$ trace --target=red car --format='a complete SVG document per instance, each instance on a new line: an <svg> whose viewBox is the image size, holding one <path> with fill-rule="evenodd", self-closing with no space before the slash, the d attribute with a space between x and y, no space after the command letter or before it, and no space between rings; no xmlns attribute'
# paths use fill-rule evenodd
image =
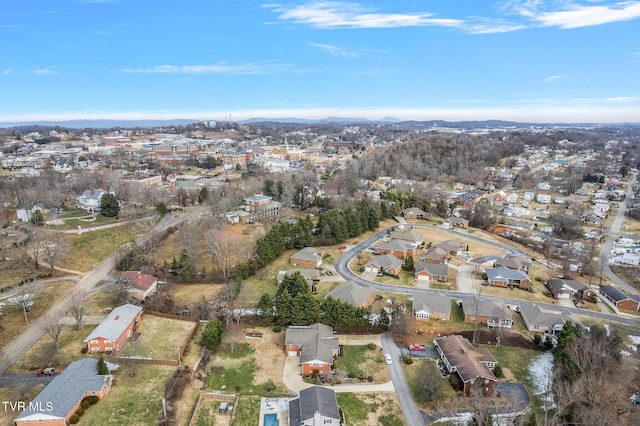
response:
<svg viewBox="0 0 640 426"><path fill-rule="evenodd" d="M47 376L54 376L60 374L60 372L56 371L55 368L44 368L46 369L41 369L36 372L36 376L40 377Z"/></svg>
<svg viewBox="0 0 640 426"><path fill-rule="evenodd" d="M345 245L343 245L339 247L339 250L343 251L344 250L348 247Z"/></svg>
<svg viewBox="0 0 640 426"><path fill-rule="evenodd" d="M426 346L425 345L417 344L413 344L409 346L409 350L414 351L424 351L426 350Z"/></svg>

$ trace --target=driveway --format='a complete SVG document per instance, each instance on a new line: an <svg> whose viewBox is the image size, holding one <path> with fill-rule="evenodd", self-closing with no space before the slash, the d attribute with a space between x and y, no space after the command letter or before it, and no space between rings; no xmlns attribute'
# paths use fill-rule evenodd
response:
<svg viewBox="0 0 640 426"><path fill-rule="evenodd" d="M473 294L474 290L474 284L473 273L475 269L475 264L466 263L459 266L456 275L457 285L458 291L464 293Z"/></svg>
<svg viewBox="0 0 640 426"><path fill-rule="evenodd" d="M300 371L299 358L297 357L287 357L283 369L283 381L286 387L292 391L298 393L302 390L314 386L314 385L303 381ZM394 392L395 390L393 383L389 382L380 384L364 383L326 386L322 386L333 390L337 393L346 392Z"/></svg>

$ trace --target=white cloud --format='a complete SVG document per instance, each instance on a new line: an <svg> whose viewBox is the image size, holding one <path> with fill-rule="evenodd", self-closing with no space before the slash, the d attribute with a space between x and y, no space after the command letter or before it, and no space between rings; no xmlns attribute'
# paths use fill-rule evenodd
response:
<svg viewBox="0 0 640 426"><path fill-rule="evenodd" d="M548 82L565 78L568 76L558 75L553 75L555 76L550 76L544 79L543 82Z"/></svg>
<svg viewBox="0 0 640 426"><path fill-rule="evenodd" d="M2 71L2 74L7 75L12 73L13 71L10 69L6 69Z"/></svg>
<svg viewBox="0 0 640 426"><path fill-rule="evenodd" d="M307 44L313 47L316 47L334 56L351 57L358 57L358 54L354 52L350 52L343 49L339 47L331 45L319 43L309 43Z"/></svg>
<svg viewBox="0 0 640 426"><path fill-rule="evenodd" d="M616 22L631 20L640 18L640 2L636 1L627 1L609 5L601 5L585 6L572 3L560 3L568 5L562 10L550 11L525 15L544 26L553 26L565 29L569 29L606 24Z"/></svg>
<svg viewBox="0 0 640 426"><path fill-rule="evenodd" d="M122 72L133 73L162 74L221 74L244 75L269 74L277 72L290 67L290 65L275 61L270 62L256 63L250 63L234 65L230 65L223 62L217 64L205 65L185 65L181 66L169 65L161 65L148 68L129 68L121 70Z"/></svg>
<svg viewBox="0 0 640 426"><path fill-rule="evenodd" d="M49 68L41 68L37 69L35 69L31 72L34 74L39 75L52 75L59 74L58 72L54 71Z"/></svg>
<svg viewBox="0 0 640 426"><path fill-rule="evenodd" d="M629 103L634 102L637 100L636 99L632 97L628 97L620 96L621 97L616 97L606 98L604 101L608 103Z"/></svg>
<svg viewBox="0 0 640 426"><path fill-rule="evenodd" d="M270 8L279 13L279 19L283 21L292 21L299 24L309 25L316 28L388 28L422 26L434 26L457 27L462 26L462 21L455 19L448 19L434 18L432 13L375 13L373 9L353 3L326 1L309 3L289 8L281 5L273 4L266 4L262 7Z"/></svg>

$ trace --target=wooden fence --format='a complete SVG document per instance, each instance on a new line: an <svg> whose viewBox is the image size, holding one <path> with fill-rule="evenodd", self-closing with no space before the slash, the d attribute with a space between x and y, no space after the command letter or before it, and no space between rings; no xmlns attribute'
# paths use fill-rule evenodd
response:
<svg viewBox="0 0 640 426"><path fill-rule="evenodd" d="M194 426L201 406L201 403L205 401L217 401L231 403L233 404L235 410L236 402L236 394L224 394L216 392L207 392L199 395L196 405L192 413L188 426Z"/></svg>

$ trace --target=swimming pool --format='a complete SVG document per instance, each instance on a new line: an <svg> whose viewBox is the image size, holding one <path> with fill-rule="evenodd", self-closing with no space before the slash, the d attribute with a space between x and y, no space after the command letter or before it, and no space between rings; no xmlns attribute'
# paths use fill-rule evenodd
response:
<svg viewBox="0 0 640 426"><path fill-rule="evenodd" d="M278 426L277 414L271 413L269 414L264 414L264 426Z"/></svg>

